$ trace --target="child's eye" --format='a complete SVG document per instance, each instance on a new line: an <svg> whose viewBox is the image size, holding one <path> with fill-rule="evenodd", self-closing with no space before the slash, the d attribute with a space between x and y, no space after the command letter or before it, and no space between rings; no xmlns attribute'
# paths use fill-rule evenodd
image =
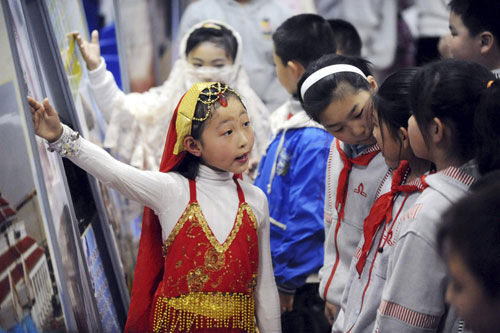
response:
<svg viewBox="0 0 500 333"><path fill-rule="evenodd" d="M243 126L246 127L250 126L250 121L247 121L243 123Z"/></svg>
<svg viewBox="0 0 500 333"><path fill-rule="evenodd" d="M332 130L330 131L337 133L341 132L341 131L345 128L341 127L340 128Z"/></svg>
<svg viewBox="0 0 500 333"><path fill-rule="evenodd" d="M194 63L193 66L198 67L203 67L203 65L199 63Z"/></svg>
<svg viewBox="0 0 500 333"><path fill-rule="evenodd" d="M229 130L223 133L224 136L228 136L232 134L233 131L231 130Z"/></svg>
<svg viewBox="0 0 500 333"><path fill-rule="evenodd" d="M353 118L358 119L359 119L363 113L364 109L360 109L362 110Z"/></svg>
<svg viewBox="0 0 500 333"><path fill-rule="evenodd" d="M214 67L217 68L221 68L225 66L224 64L215 64Z"/></svg>

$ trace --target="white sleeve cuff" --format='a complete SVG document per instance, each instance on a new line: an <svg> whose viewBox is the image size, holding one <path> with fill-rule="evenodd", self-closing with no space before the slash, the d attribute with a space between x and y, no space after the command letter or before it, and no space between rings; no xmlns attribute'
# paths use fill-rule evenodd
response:
<svg viewBox="0 0 500 333"><path fill-rule="evenodd" d="M63 123L63 132L60 138L52 143L48 143L48 150L52 152L58 152L62 157L77 156L80 150L80 142L79 137L80 137L79 133L73 130L69 127Z"/></svg>

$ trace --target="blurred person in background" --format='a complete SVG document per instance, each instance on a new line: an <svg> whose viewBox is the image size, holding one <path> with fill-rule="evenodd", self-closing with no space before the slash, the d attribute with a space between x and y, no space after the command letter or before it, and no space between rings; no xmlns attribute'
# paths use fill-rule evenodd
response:
<svg viewBox="0 0 500 333"><path fill-rule="evenodd" d="M272 34L278 26L293 14L289 8L278 0L200 0L190 4L183 14L180 25L179 36L183 36L191 26L201 21L213 19L230 24L242 36L242 40L245 46L245 51L243 55L243 65L248 73L250 80L250 85L262 100L269 110L274 110L287 100L287 92L280 84L276 75L273 61Z"/></svg>

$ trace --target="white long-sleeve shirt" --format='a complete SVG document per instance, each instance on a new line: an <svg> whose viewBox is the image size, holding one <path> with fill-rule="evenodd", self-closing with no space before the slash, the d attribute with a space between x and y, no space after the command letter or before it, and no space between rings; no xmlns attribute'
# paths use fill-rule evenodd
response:
<svg viewBox="0 0 500 333"><path fill-rule="evenodd" d="M190 196L188 179L176 172L163 173L158 171L148 171L140 170L116 160L103 149L80 137L77 141L79 147L73 156L68 157L71 161L98 179L107 186L112 187L127 197L153 209L159 219L162 229L162 239L166 240L187 206ZM274 279L270 252L269 229L269 212L266 196L260 189L247 182L239 181L247 202L257 218L258 226L259 254L258 278L255 298L256 302L256 314L259 328L261 332L281 332L279 302L276 285ZM227 238L233 227L239 204L236 185L232 173L216 171L204 165L200 165L199 173L196 179L197 199L208 224L217 240L221 243ZM56 147L69 140L70 127L64 126L64 132L61 138L49 146Z"/></svg>

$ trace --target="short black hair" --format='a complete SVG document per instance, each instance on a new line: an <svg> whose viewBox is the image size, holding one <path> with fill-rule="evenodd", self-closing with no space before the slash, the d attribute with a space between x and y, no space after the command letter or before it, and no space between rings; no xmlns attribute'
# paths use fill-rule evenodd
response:
<svg viewBox="0 0 500 333"><path fill-rule="evenodd" d="M386 78L372 98L373 106L377 111L379 126L383 123L386 125L392 137L399 141L397 134L401 127L408 128L408 120L411 116L409 98L409 94L411 83L417 71L417 68L405 68L395 72ZM384 140L382 131L382 140Z"/></svg>
<svg viewBox="0 0 500 333"><path fill-rule="evenodd" d="M204 26L194 30L189 36L187 41L185 54L186 58L190 52L202 42L210 42L225 50L226 56L234 61L235 60L238 48L238 43L235 37L231 31L225 27L221 25L214 23L210 23L210 25Z"/></svg>
<svg viewBox="0 0 500 333"><path fill-rule="evenodd" d="M464 24L468 28L470 36L475 36L481 32L488 31L492 33L497 43L497 47L500 48L500 21L499 17L500 9L500 1L496 0L452 0L449 4L450 10L460 16Z"/></svg>
<svg viewBox="0 0 500 333"><path fill-rule="evenodd" d="M357 57L353 57L335 54L328 54L320 58L309 65L298 84L297 90L300 101L303 108L312 119L319 122L319 116L324 112L331 102L342 97L340 92L336 90L343 90L338 88L341 84L345 84L356 92L360 90L370 91L370 84L364 77L358 74L350 72L341 72L329 75L321 79L308 89L303 99L301 95L301 88L305 80L315 72L322 68L339 64L346 64L354 66L361 70L367 76L372 74L371 64L367 60Z"/></svg>
<svg viewBox="0 0 500 333"><path fill-rule="evenodd" d="M337 48L337 52L341 51L343 55L357 56L361 56L362 41L358 32L356 28L350 22L340 19L329 19L328 22L333 32L333 33Z"/></svg>
<svg viewBox="0 0 500 333"><path fill-rule="evenodd" d="M272 36L276 55L280 58L284 65L289 61L293 60L299 62L305 69L313 61L324 55L336 52L336 46L333 33L327 21L319 15L313 14L300 14L289 18L278 27Z"/></svg>
<svg viewBox="0 0 500 333"><path fill-rule="evenodd" d="M500 126L500 105L499 101L500 97L499 80L483 65L473 62L461 60L448 59L430 63L420 68L415 75L410 88L410 101L411 111L414 116L423 135L425 141L428 145L429 130L428 125L434 117L439 118L452 129L452 153L464 162L476 158L481 173L487 173L500 165L499 147L500 137L496 126ZM487 88L489 81L493 83L491 87Z"/></svg>
<svg viewBox="0 0 500 333"><path fill-rule="evenodd" d="M490 174L486 175L471 187L471 192L453 205L444 213L437 237L440 253L446 252L448 246L461 257L468 268L480 282L488 296L493 300L500 299L500 212L498 208L500 204L500 171L496 170Z"/></svg>

